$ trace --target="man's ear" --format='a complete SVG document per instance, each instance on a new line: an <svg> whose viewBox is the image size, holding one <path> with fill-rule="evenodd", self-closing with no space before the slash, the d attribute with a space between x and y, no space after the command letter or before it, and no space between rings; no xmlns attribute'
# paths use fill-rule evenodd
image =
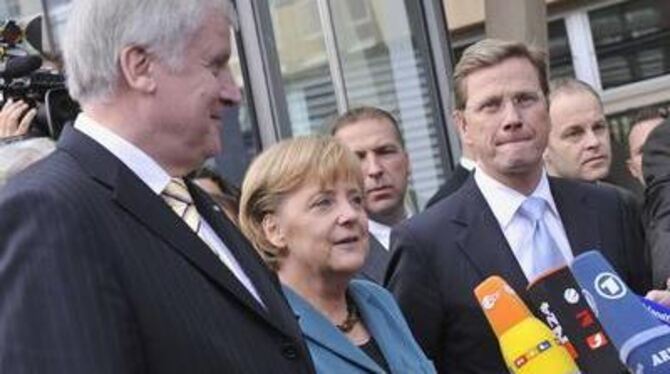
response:
<svg viewBox="0 0 670 374"><path fill-rule="evenodd" d="M156 61L154 57L149 53L143 47L131 45L123 48L120 53L119 60L120 67L123 77L123 81L128 88L146 93L153 92L156 87L156 81L154 75L154 70Z"/></svg>
<svg viewBox="0 0 670 374"><path fill-rule="evenodd" d="M270 244L279 249L286 248L287 244L283 231L280 226L275 214L269 213L271 214L266 214L262 221L262 227L264 235Z"/></svg>

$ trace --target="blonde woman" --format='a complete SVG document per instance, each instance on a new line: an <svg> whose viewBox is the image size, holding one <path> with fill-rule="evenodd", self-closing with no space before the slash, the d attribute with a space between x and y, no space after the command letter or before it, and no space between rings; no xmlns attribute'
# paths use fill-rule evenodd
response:
<svg viewBox="0 0 670 374"><path fill-rule="evenodd" d="M325 373L433 373L435 369L414 340L400 311L392 297L386 290L370 282L352 279L363 265L368 251L367 217L363 208L363 187L361 170L356 156L345 147L330 138L322 137L302 137L280 142L262 153L250 166L242 187L240 214L241 227L271 268L277 272L289 303L299 319L299 323L318 372Z"/></svg>

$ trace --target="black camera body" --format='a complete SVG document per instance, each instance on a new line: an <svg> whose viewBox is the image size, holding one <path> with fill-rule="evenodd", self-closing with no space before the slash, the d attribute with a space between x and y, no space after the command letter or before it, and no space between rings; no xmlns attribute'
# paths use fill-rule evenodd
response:
<svg viewBox="0 0 670 374"><path fill-rule="evenodd" d="M0 85L0 90L5 101L10 98L15 101L22 100L32 108L37 108L37 114L33 120L30 129L30 136L47 136L56 140L65 124L74 120L80 109L78 104L70 98L65 85L65 79L63 75L45 70L37 70L25 76L11 79Z"/></svg>
<svg viewBox="0 0 670 374"><path fill-rule="evenodd" d="M19 46L25 33L16 22L9 20L0 26L0 93L4 102L8 99L25 101L31 108L37 108L37 114L32 122L28 136L47 136L53 139L57 139L65 124L74 120L80 109L78 104L68 96L64 75L41 68L42 60L41 56L29 54L27 50ZM28 25L27 29L31 29L31 25L38 25L41 18L37 18ZM31 34L41 35L40 31Z"/></svg>

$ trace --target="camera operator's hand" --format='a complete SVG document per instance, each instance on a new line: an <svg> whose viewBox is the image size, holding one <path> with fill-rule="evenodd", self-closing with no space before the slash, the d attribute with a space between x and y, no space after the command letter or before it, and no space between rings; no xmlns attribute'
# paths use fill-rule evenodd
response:
<svg viewBox="0 0 670 374"><path fill-rule="evenodd" d="M28 105L23 100L14 101L10 98L5 103L0 111L0 138L10 137L23 135L28 131L30 124L37 113L35 108L30 109Z"/></svg>

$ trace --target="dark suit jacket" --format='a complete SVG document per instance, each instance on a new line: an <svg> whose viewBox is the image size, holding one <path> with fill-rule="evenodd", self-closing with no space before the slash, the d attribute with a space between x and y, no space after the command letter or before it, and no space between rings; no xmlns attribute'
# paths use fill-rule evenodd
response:
<svg viewBox="0 0 670 374"><path fill-rule="evenodd" d="M449 196L458 190L464 183L468 178L471 172L458 163L457 165L446 181L438 190L429 200L426 204L425 208L427 209L439 201Z"/></svg>
<svg viewBox="0 0 670 374"><path fill-rule="evenodd" d="M210 249L176 214L133 173L115 157L93 140L75 130L69 130L62 135L57 151L10 182L0 195L0 373L267 373L271 372L310 373L313 368L298 326L277 282L248 243L202 191L189 184L197 209L227 245L257 289L265 305L261 306Z"/></svg>
<svg viewBox="0 0 670 374"><path fill-rule="evenodd" d="M654 287L666 289L666 280L670 277L670 118L652 131L643 147L643 172L646 184L643 218L646 228L648 247L653 274L653 283Z"/></svg>
<svg viewBox="0 0 670 374"><path fill-rule="evenodd" d="M524 299L528 281L514 256L496 219L472 177L458 191L429 209L396 227L391 235L395 251L387 276L387 285L396 297L418 342L435 364L439 372L460 373L505 373L506 369L495 337L473 294L474 288L491 275L501 275ZM638 290L647 288L648 279L639 279L640 266L630 263L627 253L633 244L622 218L622 204L616 192L606 187L598 187L588 184L550 178L550 187L574 255L593 249L599 249L629 285Z"/></svg>
<svg viewBox="0 0 670 374"><path fill-rule="evenodd" d="M384 280L384 276L389 262L391 258L391 252L383 247L383 246L370 232L369 237L369 251L365 263L357 275L357 278L368 280L378 284L382 284Z"/></svg>

